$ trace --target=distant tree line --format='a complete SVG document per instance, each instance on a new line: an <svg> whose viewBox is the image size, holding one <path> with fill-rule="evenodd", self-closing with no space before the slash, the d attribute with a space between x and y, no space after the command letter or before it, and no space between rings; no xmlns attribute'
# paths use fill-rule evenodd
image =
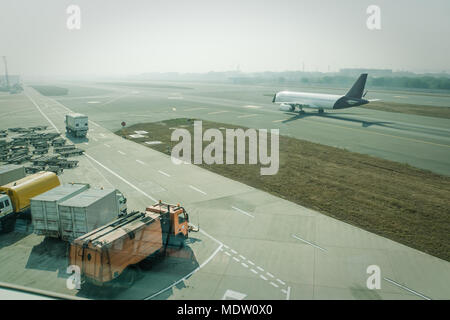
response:
<svg viewBox="0 0 450 320"><path fill-rule="evenodd" d="M373 78L369 80L369 84L374 86L387 87L401 87L410 88L433 89L443 89L450 90L450 78L438 77L423 76L421 77L387 77Z"/></svg>
<svg viewBox="0 0 450 320"><path fill-rule="evenodd" d="M413 88L424 89L439 89L450 90L450 78L446 77L419 76L413 77L370 77L370 74L368 80L368 85L372 86L381 87ZM342 85L348 85L354 83L355 79L354 77L342 76L335 75L337 76L309 77L304 77L299 80L304 84L319 84ZM291 82L281 76L278 80L279 83Z"/></svg>

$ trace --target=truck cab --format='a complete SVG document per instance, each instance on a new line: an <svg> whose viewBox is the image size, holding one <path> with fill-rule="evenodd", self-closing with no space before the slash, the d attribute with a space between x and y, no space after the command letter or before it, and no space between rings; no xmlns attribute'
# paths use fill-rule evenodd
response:
<svg viewBox="0 0 450 320"><path fill-rule="evenodd" d="M0 194L0 218L3 217L5 217L10 214L14 212L13 206L12 205L11 200L7 194Z"/></svg>
<svg viewBox="0 0 450 320"><path fill-rule="evenodd" d="M190 230L189 223L189 216L183 207L182 208L179 204L175 205L171 205L160 202L152 206L146 208L146 211L148 211L165 215L169 214L170 226L170 233L169 235L173 243L177 242L177 238L179 240L178 242L183 241L187 238Z"/></svg>
<svg viewBox="0 0 450 320"><path fill-rule="evenodd" d="M178 206L176 210L172 215L171 213L171 219L173 220L173 224L174 230L175 235L181 235L185 238L189 237L188 236L189 222L189 217L184 208Z"/></svg>
<svg viewBox="0 0 450 320"><path fill-rule="evenodd" d="M118 209L119 207L119 212L118 216L121 217L126 216L127 214L127 200L123 194L120 191L116 190L116 194Z"/></svg>

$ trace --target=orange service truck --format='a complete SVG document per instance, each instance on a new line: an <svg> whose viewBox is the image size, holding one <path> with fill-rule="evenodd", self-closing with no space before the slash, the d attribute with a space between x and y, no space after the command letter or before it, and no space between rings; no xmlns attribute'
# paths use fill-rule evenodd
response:
<svg viewBox="0 0 450 320"><path fill-rule="evenodd" d="M42 171L9 183L0 187L0 223L1 221L3 231L10 231L12 223L18 214L28 212L30 207L30 199L54 188L60 185L59 179L55 173L51 172Z"/></svg>
<svg viewBox="0 0 450 320"><path fill-rule="evenodd" d="M83 283L87 282L99 286L114 284L115 280L120 281L119 277L127 269L135 269L138 263L151 259L156 256L165 256L167 248L181 248L188 237L189 231L195 231L189 225L189 217L184 208L178 205L171 205L160 202L147 208L145 212L133 212L108 224L77 238L71 243L69 253L69 265L79 266Z"/></svg>

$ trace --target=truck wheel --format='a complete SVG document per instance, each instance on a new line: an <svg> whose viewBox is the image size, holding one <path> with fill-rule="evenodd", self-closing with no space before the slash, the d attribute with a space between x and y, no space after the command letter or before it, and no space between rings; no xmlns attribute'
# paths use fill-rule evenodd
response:
<svg viewBox="0 0 450 320"><path fill-rule="evenodd" d="M126 287L131 287L135 282L137 274L137 272L136 268L130 266L125 270L124 270L122 282L125 286Z"/></svg>
<svg viewBox="0 0 450 320"><path fill-rule="evenodd" d="M186 241L188 237L182 234L178 234L180 235L177 235L177 239L179 242L179 249L180 249L184 248L185 244Z"/></svg>
<svg viewBox="0 0 450 320"><path fill-rule="evenodd" d="M2 234L3 233L8 233L13 231L15 227L15 222L17 221L13 218L10 218L10 217L1 221Z"/></svg>

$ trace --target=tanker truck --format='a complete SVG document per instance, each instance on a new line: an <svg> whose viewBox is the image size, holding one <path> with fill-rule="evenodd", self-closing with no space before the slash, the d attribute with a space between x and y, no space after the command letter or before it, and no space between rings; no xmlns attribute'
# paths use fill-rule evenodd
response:
<svg viewBox="0 0 450 320"><path fill-rule="evenodd" d="M52 172L42 171L9 183L0 187L0 222L3 232L10 232L14 226L14 222L17 215L28 213L30 208L30 199L60 185L60 182L56 174Z"/></svg>

